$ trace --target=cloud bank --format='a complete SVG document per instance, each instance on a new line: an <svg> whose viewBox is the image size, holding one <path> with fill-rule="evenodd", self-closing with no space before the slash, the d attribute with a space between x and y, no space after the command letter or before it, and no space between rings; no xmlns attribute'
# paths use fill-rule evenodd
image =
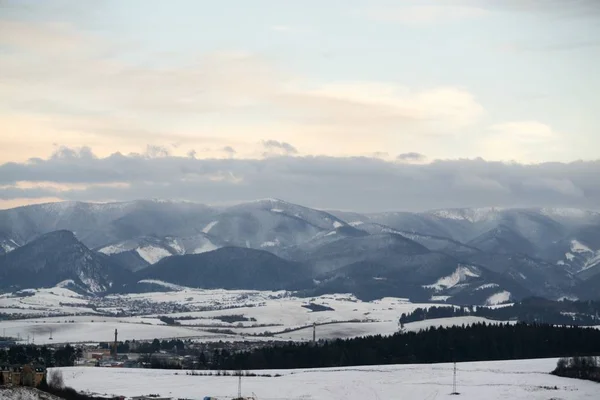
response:
<svg viewBox="0 0 600 400"><path fill-rule="evenodd" d="M600 202L600 162L549 163L533 165L513 163L488 162L482 159L460 160L439 160L427 163L392 162L370 157L345 157L309 156L305 157L275 156L262 159L201 159L173 156L157 151L125 155L117 153L107 157L97 157L89 148L77 149L62 148L48 159L32 159L23 163L7 163L0 166L0 199L9 203L18 199L54 199L96 201L130 200L144 198L167 198L213 204L249 200L265 197L276 197L314 207L362 211L407 210L414 211L439 208L492 206L513 207L557 206L597 209ZM419 155L404 154L399 157L411 159Z"/></svg>

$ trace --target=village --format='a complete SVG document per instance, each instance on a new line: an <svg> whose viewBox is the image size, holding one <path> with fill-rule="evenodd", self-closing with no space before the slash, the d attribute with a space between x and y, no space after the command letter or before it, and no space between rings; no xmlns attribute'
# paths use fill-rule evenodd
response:
<svg viewBox="0 0 600 400"><path fill-rule="evenodd" d="M274 341L230 341L202 342L189 339L185 341L180 339L144 341L132 341L118 342L118 330L114 330L114 341L87 345L81 345L76 352L78 356L74 361L74 365L92 367L131 368L151 368L197 370L210 369L214 359L223 354L229 354L241 351L250 351L261 347L274 346L282 342Z"/></svg>
<svg viewBox="0 0 600 400"><path fill-rule="evenodd" d="M183 341L179 339L144 341L132 341L118 342L118 330L115 330L113 341L94 344L81 345L74 347L67 345L61 347L60 345L44 346L52 355L50 359L56 363L51 366L68 366L110 368L151 368L187 370L186 375L214 375L211 371L201 372L210 369L214 359L222 354L254 349L264 346L271 346L275 344L270 342L195 342L191 340ZM46 366L39 357L22 363L0 363L0 388L20 387L39 388L52 380L52 368ZM172 400L172 398L149 394L142 396L128 397L118 396L114 399L123 400ZM0 348L10 352L14 352L21 347L16 341L9 338L3 338ZM242 373L224 373L234 375L239 377L238 389L240 393L239 399L254 399L254 397L241 397L241 385ZM64 351L68 349L67 361L53 357L59 352ZM202 396L197 399L211 400L211 397ZM36 346L30 345L23 348L33 348Z"/></svg>

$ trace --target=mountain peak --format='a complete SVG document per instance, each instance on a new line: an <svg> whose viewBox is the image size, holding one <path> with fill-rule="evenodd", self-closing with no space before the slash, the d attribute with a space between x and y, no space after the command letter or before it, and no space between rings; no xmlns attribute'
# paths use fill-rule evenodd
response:
<svg viewBox="0 0 600 400"><path fill-rule="evenodd" d="M104 292L109 288L112 282L110 275L112 266L103 256L90 250L76 238L73 232L66 230L59 230L45 234L17 249L3 256L0 260L0 281L4 287L14 286L22 288L51 287L64 280L72 280L78 285L85 288L91 292Z"/></svg>
<svg viewBox="0 0 600 400"><path fill-rule="evenodd" d="M58 230L43 234L30 243L56 242L60 241L64 243L80 243L76 236L74 232L69 230L63 229L62 230Z"/></svg>

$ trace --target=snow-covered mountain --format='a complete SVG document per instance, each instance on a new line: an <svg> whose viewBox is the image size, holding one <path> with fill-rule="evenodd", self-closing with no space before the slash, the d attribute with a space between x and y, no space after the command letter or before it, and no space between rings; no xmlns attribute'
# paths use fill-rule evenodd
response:
<svg viewBox="0 0 600 400"><path fill-rule="evenodd" d="M9 237L3 236L5 237L0 237L0 255L6 254L20 247L18 243L14 240Z"/></svg>
<svg viewBox="0 0 600 400"><path fill-rule="evenodd" d="M328 213L312 209L275 199L266 199L253 202L244 203L221 210L217 216L203 228L203 232L219 238L230 245L257 249L272 250L304 243L320 235L347 225L344 221Z"/></svg>
<svg viewBox="0 0 600 400"><path fill-rule="evenodd" d="M275 255L266 251L235 247L226 247L217 250L200 254L185 255L167 258L137 273L135 277L137 282L151 280L158 280L181 285L210 289L216 288L233 289L240 289L275 290L296 288L295 285L306 280L307 272L304 266L298 263L281 259Z"/></svg>
<svg viewBox="0 0 600 400"><path fill-rule="evenodd" d="M354 292L370 298L385 296L429 298L492 302L502 298L516 299L529 295L557 298L564 296L576 297L584 282L600 274L600 213L569 209L509 209L491 208L436 210L422 213L392 212L369 214L317 210L276 199L265 199L224 207L215 207L191 203L150 200L102 204L69 202L30 206L0 211L0 256L2 261L24 259L35 253L32 263L40 266L45 252L48 260L73 251L73 239L82 247L81 251L96 261L94 269L105 273L94 277L96 286L68 277L92 291L112 290L110 282L121 282L119 271L139 277L144 270L154 271L159 275L145 277L184 285L177 271L186 271L194 265L203 271L202 279L218 283L219 266L232 275L237 268L252 270L256 254L272 253L281 265L292 262L301 272L299 285L309 293ZM73 238L38 251L39 241L54 231L71 231ZM0 265L0 273L11 284L25 284L16 274L16 268ZM248 278L247 289L261 287L256 280ZM52 281L49 275L35 285ZM245 253L249 260L233 257ZM244 253L237 249L261 251Z"/></svg>
<svg viewBox="0 0 600 400"><path fill-rule="evenodd" d="M133 271L141 269L154 264L166 257L188 254L198 254L215 250L224 246L222 241L203 232L193 236L180 238L171 236L160 238L150 236L135 238L114 243L104 246L95 250L104 254Z"/></svg>
<svg viewBox="0 0 600 400"><path fill-rule="evenodd" d="M56 231L44 235L25 245L11 252L0 257L0 287L5 289L10 287L23 288L51 287L61 282L67 282L91 293L99 293L108 291L118 278L123 277L125 274L109 261L107 257L92 251L76 239L72 232L66 231Z"/></svg>

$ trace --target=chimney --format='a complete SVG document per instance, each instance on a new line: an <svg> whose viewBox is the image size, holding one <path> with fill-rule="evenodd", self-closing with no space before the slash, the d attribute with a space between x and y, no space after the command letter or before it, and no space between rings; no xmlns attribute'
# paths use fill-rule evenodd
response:
<svg viewBox="0 0 600 400"><path fill-rule="evenodd" d="M113 348L113 356L116 360L117 357L117 353L118 339L118 332L116 328L115 330L115 336Z"/></svg>

